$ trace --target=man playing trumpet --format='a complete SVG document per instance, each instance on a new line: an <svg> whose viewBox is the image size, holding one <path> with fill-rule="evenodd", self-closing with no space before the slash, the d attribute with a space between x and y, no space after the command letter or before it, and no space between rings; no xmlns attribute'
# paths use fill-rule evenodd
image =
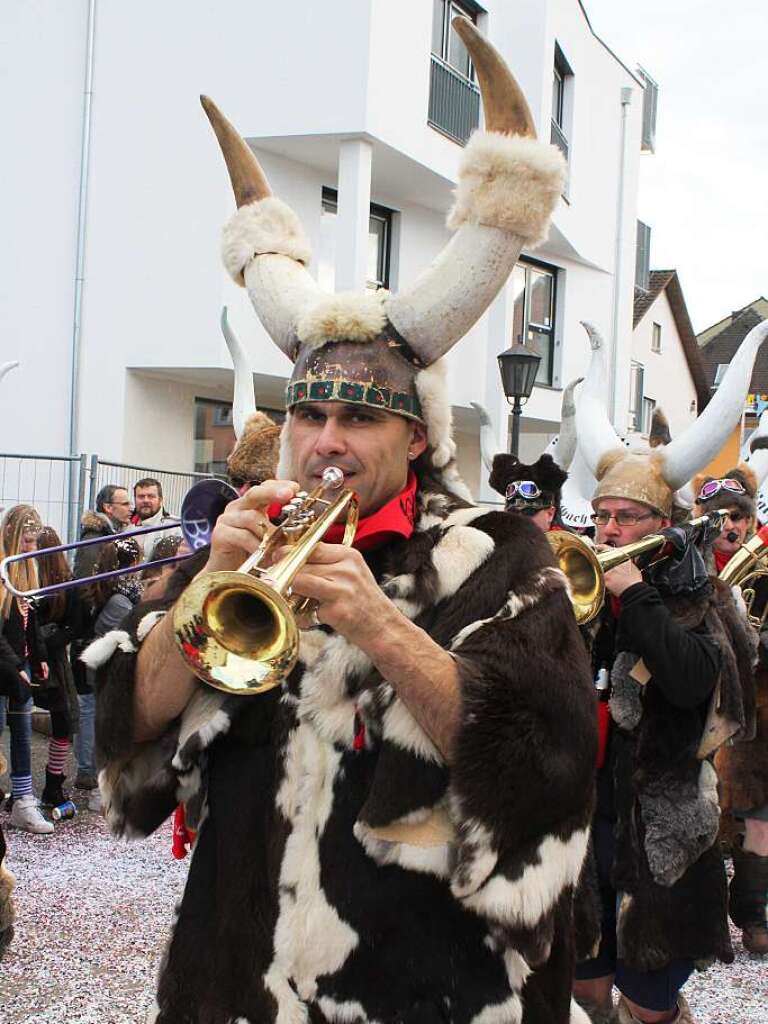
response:
<svg viewBox="0 0 768 1024"><path fill-rule="evenodd" d="M268 332L293 361L278 479L253 487L220 516L210 548L172 578L163 599L143 607L90 657L100 670L98 727L106 817L118 835L147 835L184 799L190 824L199 829L188 882L159 980L157 1021L361 1022L377 1020L564 1024L585 1018L569 999L572 955L563 926L586 849L596 742L589 671L562 577L540 532L528 520L472 507L455 468L449 406L440 359L482 314L525 246L541 238L561 185L562 162L552 148L536 143L528 107L500 58L466 20L457 19L485 96L487 129L467 148L452 222L454 242L412 288L398 295L323 296L307 272L308 246L294 214L273 195L252 153L209 100L205 104L227 161L239 209L223 236L225 261L235 280L245 284ZM293 581L294 593L314 599L316 626L302 634L298 664L281 686L255 698L232 697L201 687L179 654L169 611L193 573L237 568L262 540L271 507L314 487L327 467L338 466L359 497L361 518L353 549L325 537Z"/></svg>

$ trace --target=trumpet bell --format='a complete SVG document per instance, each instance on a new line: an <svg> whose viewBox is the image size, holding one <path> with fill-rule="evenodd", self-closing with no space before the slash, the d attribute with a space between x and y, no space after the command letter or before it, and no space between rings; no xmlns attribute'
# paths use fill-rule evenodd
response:
<svg viewBox="0 0 768 1024"><path fill-rule="evenodd" d="M293 612L287 600L273 587L251 575L237 571L225 571L198 578L183 593L173 614L177 642L197 676L213 687L229 694L248 695L260 694L280 684L296 664L299 648L299 632Z"/></svg>
<svg viewBox="0 0 768 1024"><path fill-rule="evenodd" d="M598 613L604 604L605 593L604 579L599 555L590 548L588 544L576 536L565 531L555 530L545 534L560 568L568 580L572 605L578 625L589 623Z"/></svg>

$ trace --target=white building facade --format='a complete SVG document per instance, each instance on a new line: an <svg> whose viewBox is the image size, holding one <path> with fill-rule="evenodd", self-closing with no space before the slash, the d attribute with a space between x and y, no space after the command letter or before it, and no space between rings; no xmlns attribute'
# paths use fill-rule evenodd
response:
<svg viewBox="0 0 768 1024"><path fill-rule="evenodd" d="M254 147L275 192L299 213L313 246L312 272L339 290L384 285L395 291L412 281L448 240L444 222L461 153L461 140L477 119L478 92L449 22L453 13L470 15L503 54L527 96L540 137L555 139L568 154L569 181L546 244L522 261L489 311L448 357L461 469L474 492L483 496L476 417L469 402L483 402L504 438L508 414L495 357L520 336L542 353L540 381L524 411L521 456L534 458L558 426L562 387L586 369L590 350L579 320L591 320L602 329L611 358L611 400L617 429L625 430L629 405L638 166L641 155L643 84L594 34L578 0L485 0L483 7L446 0L284 0L280 3L133 0L8 0L0 6L0 36L4 41L4 158L0 221L5 227L0 254L0 359L22 360L0 393L0 450L36 453L98 452L102 457L162 469L218 468L214 442L201 425L208 402L224 426L233 373L218 325L221 306L251 355L259 404L280 410L289 366L259 325L245 294L228 280L219 261L219 230L234 208L224 163L196 97L208 93Z"/></svg>

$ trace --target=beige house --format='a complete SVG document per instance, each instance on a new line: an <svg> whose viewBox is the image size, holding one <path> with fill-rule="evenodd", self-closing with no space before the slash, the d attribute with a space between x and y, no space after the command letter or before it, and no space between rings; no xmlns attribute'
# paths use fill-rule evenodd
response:
<svg viewBox="0 0 768 1024"><path fill-rule="evenodd" d="M708 401L710 392L706 382L699 346L693 330L676 270L655 270L648 274L645 288L636 287L635 294L632 341L629 420L630 432L647 435L655 407L662 409L668 419L672 436L677 436L697 417Z"/></svg>

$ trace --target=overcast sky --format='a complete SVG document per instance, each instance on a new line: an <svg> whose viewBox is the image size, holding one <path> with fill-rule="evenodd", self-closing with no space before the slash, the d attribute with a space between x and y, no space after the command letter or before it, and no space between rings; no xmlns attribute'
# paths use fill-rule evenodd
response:
<svg viewBox="0 0 768 1024"><path fill-rule="evenodd" d="M660 85L655 153L642 156L638 216L652 227L651 269L677 268L694 328L698 332L768 291L768 1L759 0L583 0L594 31L631 69L641 64Z"/></svg>

